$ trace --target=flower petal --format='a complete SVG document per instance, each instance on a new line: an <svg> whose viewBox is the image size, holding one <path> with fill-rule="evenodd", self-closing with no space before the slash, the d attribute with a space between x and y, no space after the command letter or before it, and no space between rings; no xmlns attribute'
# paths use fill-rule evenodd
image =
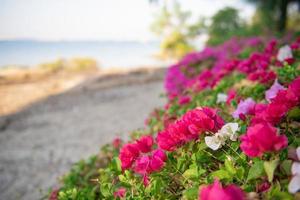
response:
<svg viewBox="0 0 300 200"><path fill-rule="evenodd" d="M207 136L203 139L205 139L205 142L207 146L213 150L216 150L220 148L222 144L222 142L215 136Z"/></svg>
<svg viewBox="0 0 300 200"><path fill-rule="evenodd" d="M289 192L294 194L295 193L299 191L300 189L300 176L298 175L299 176L294 176L291 180L288 186L288 190Z"/></svg>

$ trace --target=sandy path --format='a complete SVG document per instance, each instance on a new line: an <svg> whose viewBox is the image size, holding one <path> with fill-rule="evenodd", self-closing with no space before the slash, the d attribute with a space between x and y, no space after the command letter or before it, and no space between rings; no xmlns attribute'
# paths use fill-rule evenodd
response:
<svg viewBox="0 0 300 200"><path fill-rule="evenodd" d="M158 97L163 90L162 77L162 73L158 74L153 74L147 75L135 74L122 77L117 77L118 81L110 81L113 79L94 79L75 89L66 93L51 97L41 102L36 103L13 116L6 118L0 118L0 142L0 199L10 200L11 199L26 199L31 200L38 199L41 195L39 189L44 190L51 186L55 185L58 176L67 171L72 164L82 158L85 158L97 152L100 146L110 141L117 135L125 138L131 130L142 127L146 117L153 108L163 104L163 99Z"/></svg>

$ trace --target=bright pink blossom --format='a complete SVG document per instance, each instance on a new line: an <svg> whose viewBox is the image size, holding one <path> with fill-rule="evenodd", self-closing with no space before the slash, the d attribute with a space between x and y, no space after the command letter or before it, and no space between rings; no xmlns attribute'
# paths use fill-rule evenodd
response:
<svg viewBox="0 0 300 200"><path fill-rule="evenodd" d="M189 131L193 134L200 134L206 131L215 132L221 128L224 124L224 122L222 118L217 115L217 110L211 108L205 107L203 108L199 108L192 110L188 112L183 116L183 120L187 123Z"/></svg>
<svg viewBox="0 0 300 200"><path fill-rule="evenodd" d="M300 98L300 77L296 78L289 86L289 90L294 93L297 97L299 100Z"/></svg>
<svg viewBox="0 0 300 200"><path fill-rule="evenodd" d="M135 163L135 167L134 169L136 173L144 175L145 174L151 174L149 173L160 171L164 165L164 163L166 160L166 156L164 152L162 150L158 149L154 151L153 151L151 155L144 155L138 158Z"/></svg>
<svg viewBox="0 0 300 200"><path fill-rule="evenodd" d="M114 148L118 149L120 146L122 142L122 139L121 139L117 137L117 138L114 139L112 144Z"/></svg>
<svg viewBox="0 0 300 200"><path fill-rule="evenodd" d="M268 152L278 151L286 147L287 145L287 137L284 135L279 135L277 129L270 124L265 122L263 123L259 123L249 127L245 135L241 136L241 140L242 142L240 146L240 147L245 154L251 157L258 157L262 155L263 153Z"/></svg>
<svg viewBox="0 0 300 200"><path fill-rule="evenodd" d="M190 102L191 101L191 97L187 96L180 96L178 101L179 105L184 105Z"/></svg>
<svg viewBox="0 0 300 200"><path fill-rule="evenodd" d="M159 148L169 151L172 151L191 140L197 139L201 133L208 131L212 132L216 132L218 130L224 125L224 121L221 117L217 115L217 110L207 107L199 108L189 111L180 119L171 124L164 130L158 133L157 138L156 137Z"/></svg>
<svg viewBox="0 0 300 200"><path fill-rule="evenodd" d="M241 100L237 107L237 108L232 114L233 117L235 118L239 118L241 114L245 115L249 114L253 114L255 108L255 104L256 104L254 100L251 98L247 98L247 99L243 101L244 100Z"/></svg>
<svg viewBox="0 0 300 200"><path fill-rule="evenodd" d="M119 157L121 161L121 165L123 170L125 169L129 169L132 165L135 160L136 160L140 153L138 148L136 144L132 144L128 143L129 144L125 144L120 151Z"/></svg>
<svg viewBox="0 0 300 200"><path fill-rule="evenodd" d="M211 185L205 186L200 189L199 196L198 200L245 200L246 198L245 194L240 188L233 184L223 187L222 186L218 180L214 180L216 181Z"/></svg>
<svg viewBox="0 0 300 200"><path fill-rule="evenodd" d="M126 189L122 187L120 188L115 192L114 193L114 197L117 198L124 198L126 193Z"/></svg>
<svg viewBox="0 0 300 200"><path fill-rule="evenodd" d="M137 147L141 152L146 153L150 152L152 148L152 146L154 142L152 136L143 136L138 140L136 141Z"/></svg>
<svg viewBox="0 0 300 200"><path fill-rule="evenodd" d="M235 99L235 98L237 95L236 91L233 89L231 89L228 91L226 103L227 105L231 105L230 104L233 99Z"/></svg>

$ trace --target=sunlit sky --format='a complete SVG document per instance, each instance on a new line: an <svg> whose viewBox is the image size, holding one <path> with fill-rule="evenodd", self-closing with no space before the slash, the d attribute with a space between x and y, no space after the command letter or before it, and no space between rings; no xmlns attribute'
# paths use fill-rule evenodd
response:
<svg viewBox="0 0 300 200"><path fill-rule="evenodd" d="M159 5L154 4L150 4L148 0L0 0L0 40L13 39L59 40L135 40L144 41L156 39L149 29L155 13L159 10ZM179 0L183 9L192 11L193 17L204 16L212 16L216 11L225 6L233 6L241 10L241 16L245 18L250 17L254 10L253 6L248 4L243 0Z"/></svg>

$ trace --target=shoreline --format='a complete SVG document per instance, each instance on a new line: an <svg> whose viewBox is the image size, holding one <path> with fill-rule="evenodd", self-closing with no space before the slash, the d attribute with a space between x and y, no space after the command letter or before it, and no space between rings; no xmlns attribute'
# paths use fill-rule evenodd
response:
<svg viewBox="0 0 300 200"><path fill-rule="evenodd" d="M11 115L20 111L30 105L54 95L57 95L68 91L78 87L89 87L108 88L117 86L121 84L130 84L139 83L153 79L163 80L162 76L164 69L163 67L154 66L152 67L148 66L149 67L121 68L101 69L95 68L89 68L85 70L77 71L62 70L57 72L48 71L44 69L36 68L19 69L14 68L0 69L0 116Z"/></svg>

